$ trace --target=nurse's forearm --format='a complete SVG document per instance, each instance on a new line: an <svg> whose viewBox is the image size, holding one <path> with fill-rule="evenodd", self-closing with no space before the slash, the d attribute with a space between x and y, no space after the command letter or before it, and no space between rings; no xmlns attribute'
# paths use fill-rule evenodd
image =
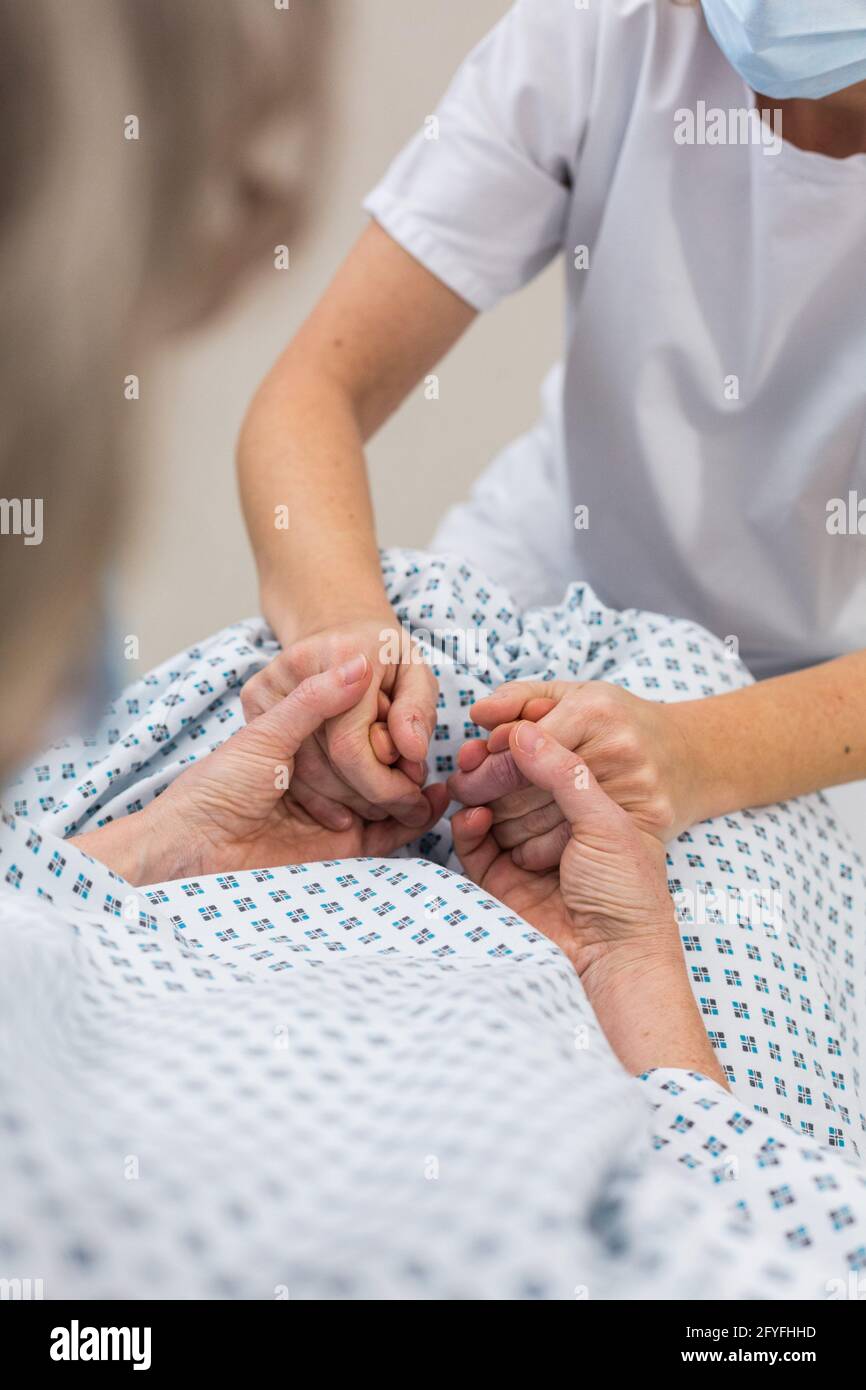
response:
<svg viewBox="0 0 866 1390"><path fill-rule="evenodd" d="M246 418L239 443L238 466L245 513L258 564L265 613L284 645L325 627L389 611L382 583L363 447L423 377L440 360L475 318L475 311L422 266L374 222L360 238L326 292L257 393Z"/></svg>
<svg viewBox="0 0 866 1390"><path fill-rule="evenodd" d="M262 386L245 423L239 447L239 468L244 509L258 567L264 612L283 646L319 628L389 610L382 580L361 437L350 399L342 387L319 372L313 376L286 356Z"/></svg>
<svg viewBox="0 0 866 1390"><path fill-rule="evenodd" d="M798 673L771 679L729 694L667 706L683 732L694 757L694 783L699 789L698 813L703 818L787 799L866 777L866 652L858 652Z"/></svg>

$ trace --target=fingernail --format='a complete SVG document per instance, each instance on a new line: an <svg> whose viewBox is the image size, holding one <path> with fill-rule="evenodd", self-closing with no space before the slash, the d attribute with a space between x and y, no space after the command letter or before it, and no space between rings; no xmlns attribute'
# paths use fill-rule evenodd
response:
<svg viewBox="0 0 866 1390"><path fill-rule="evenodd" d="M518 725L515 735L516 744L520 750L529 754L533 754L540 748L544 741L544 736L534 723L525 720Z"/></svg>
<svg viewBox="0 0 866 1390"><path fill-rule="evenodd" d="M351 685L361 680L366 673L367 667L367 658L363 655L358 655L338 668L338 674L344 685Z"/></svg>

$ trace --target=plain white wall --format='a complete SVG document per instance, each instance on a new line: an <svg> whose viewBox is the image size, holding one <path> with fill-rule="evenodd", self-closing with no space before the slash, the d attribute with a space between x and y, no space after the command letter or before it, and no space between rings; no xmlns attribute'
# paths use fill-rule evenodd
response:
<svg viewBox="0 0 866 1390"><path fill-rule="evenodd" d="M257 383L307 313L366 222L359 203L404 142L432 110L464 54L510 8L508 0L334 0L333 131L328 166L317 172L318 202L306 240L292 249L292 268L277 272L269 261L258 284L233 311L198 337L161 354L141 375L141 400L128 407L139 412L138 488L122 549L118 619L124 633L139 636L141 671L229 622L259 610L255 578L237 501L233 454L239 422ZM381 543L425 544L445 507L465 496L474 477L499 447L533 422L541 378L558 353L561 339L560 270L558 265L525 291L479 321L440 368L441 399L428 402L420 388L372 444L369 454Z"/></svg>

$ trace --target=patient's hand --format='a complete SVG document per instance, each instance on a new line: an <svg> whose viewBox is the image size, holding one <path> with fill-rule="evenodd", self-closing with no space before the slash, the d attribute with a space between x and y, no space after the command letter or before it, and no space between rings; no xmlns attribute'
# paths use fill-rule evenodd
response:
<svg viewBox="0 0 866 1390"><path fill-rule="evenodd" d="M634 817L637 826L665 842L699 819L692 756L676 714L677 706L644 700L605 682L585 683L522 681L506 684L471 708L474 722L492 731L488 740L469 742L460 752L460 770L447 782L452 796L468 805L489 805L493 814L493 834L501 848L513 850L516 864L539 871L556 866L568 840L568 829L552 796L543 788L530 786L516 764L508 745L514 719L538 721L545 731L568 748L579 751L606 793Z"/></svg>
<svg viewBox="0 0 866 1390"><path fill-rule="evenodd" d="M728 1084L709 1040L687 976L672 902L667 890L664 849L661 842L605 794L581 758L546 735L533 722L522 722L508 732L510 753L527 782L553 797L569 830L559 870L536 873L520 869L507 851L502 851L491 834L492 812L486 807L462 810L453 817L454 843L468 875L556 942L575 966L600 1025L625 1068L636 1074L657 1066L699 1071L724 1085Z"/></svg>
<svg viewBox="0 0 866 1390"><path fill-rule="evenodd" d="M581 758L544 734L532 722L521 722L509 730L509 748L515 767L555 802L568 836L557 868L540 873L520 868L494 838L493 812L489 806L459 810L452 819L455 849L468 875L556 942L581 973L623 944L655 956L659 951L683 964L672 902L667 889L664 848L657 838L644 830L603 791Z"/></svg>
<svg viewBox="0 0 866 1390"><path fill-rule="evenodd" d="M295 799L315 821L332 830L345 830L352 823L353 813L371 821L390 817L417 832L427 821L428 805L420 790L427 776L426 755L436 720L437 683L429 666L420 660L393 661L394 642L387 635L405 633L392 610L385 609L382 614L313 634L287 648L242 688L241 699L246 721L254 719L294 690L300 682L361 651L370 663L371 679L362 699L348 711L326 720L298 751L293 788Z"/></svg>
<svg viewBox="0 0 866 1390"><path fill-rule="evenodd" d="M420 834L444 813L448 793L441 784L418 794L426 811L423 825L405 828L390 817L369 823L354 815L342 831L326 831L300 806L294 796L293 774L297 752L326 719L333 719L358 704L370 688L372 673L369 660L359 655L344 665L309 678L208 756L190 767L144 810L75 838L76 845L137 884L201 874L361 855L388 855Z"/></svg>

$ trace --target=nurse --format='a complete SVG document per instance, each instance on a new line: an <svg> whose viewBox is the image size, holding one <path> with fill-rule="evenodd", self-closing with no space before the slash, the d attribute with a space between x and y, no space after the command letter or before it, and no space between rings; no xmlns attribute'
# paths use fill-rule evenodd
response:
<svg viewBox="0 0 866 1390"><path fill-rule="evenodd" d="M468 502L447 516L432 545L470 555L523 603L556 599L569 581L586 578L606 604L655 610L697 621L726 639L760 680L743 691L677 705L648 702L596 684L569 694L579 747L580 700L604 726L607 755L628 785L649 788L662 837L702 818L866 777L866 542L857 525L840 525L866 495L866 2L857 0L703 0L701 6L662 0L520 0L463 64L441 104L365 201L372 220L314 311L260 388L241 433L239 466L245 510L258 561L264 608L285 652L244 691L248 718L309 676L360 650L375 668L369 694L300 751L294 789L313 815L337 829L352 811L420 824L430 811L419 790L435 718L436 682L425 665L382 659L382 631L397 626L382 585L363 445L479 315L563 256L566 310L565 360L546 382L541 423L488 467ZM289 502L292 528L274 526L275 513ZM755 138L761 121L780 138Z"/></svg>

